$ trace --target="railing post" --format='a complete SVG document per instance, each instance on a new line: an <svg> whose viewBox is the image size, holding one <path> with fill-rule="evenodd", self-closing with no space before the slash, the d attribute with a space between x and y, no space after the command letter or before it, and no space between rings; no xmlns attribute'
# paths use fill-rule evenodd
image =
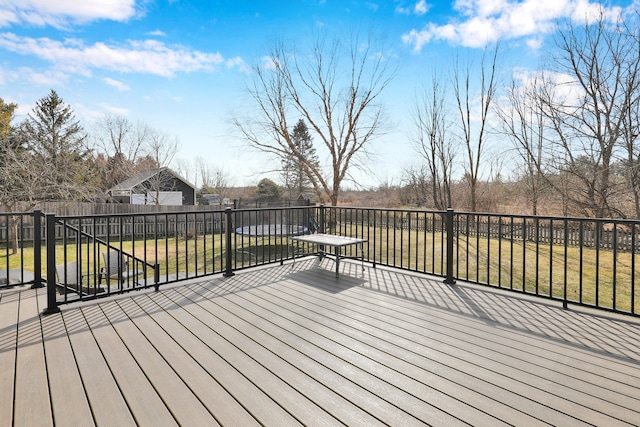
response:
<svg viewBox="0 0 640 427"><path fill-rule="evenodd" d="M564 234L563 238L564 242L564 261L563 280L564 284L563 295L563 308L568 310L568 264L568 259L567 255L568 249L568 242L569 234L568 221L565 217L564 222L564 228L563 230ZM614 290L616 285L614 280L613 284ZM614 255L614 267L616 262ZM614 310L615 308L615 296L614 298Z"/></svg>
<svg viewBox="0 0 640 427"><path fill-rule="evenodd" d="M42 282L42 268L41 245L42 240L41 231L41 216L42 212L39 210L33 210L33 239L34 259L33 263L34 273L34 282L31 289L40 288L44 286Z"/></svg>
<svg viewBox="0 0 640 427"><path fill-rule="evenodd" d="M154 266L154 288L156 292L159 291L160 273L160 264L158 263L157 262Z"/></svg>
<svg viewBox="0 0 640 427"><path fill-rule="evenodd" d="M226 235L226 266L225 271L223 275L225 277L231 277L235 275L232 269L232 257L233 253L231 248L232 242L233 221L232 218L232 209L228 207L225 209L226 219L226 227L225 231Z"/></svg>
<svg viewBox="0 0 640 427"><path fill-rule="evenodd" d="M443 283L452 285L455 284L454 271L453 257L454 243L454 211L452 208L448 208L445 215L446 248L446 277Z"/></svg>
<svg viewBox="0 0 640 427"><path fill-rule="evenodd" d="M56 221L55 214L45 214L46 234L46 245L47 287L47 307L42 313L46 315L61 312L57 305L56 292L56 286L55 267L56 259L55 248L56 244L55 239L55 227Z"/></svg>
<svg viewBox="0 0 640 427"><path fill-rule="evenodd" d="M321 228L317 231L320 233L324 233L325 231L325 205L321 203L320 207L319 218L319 228Z"/></svg>

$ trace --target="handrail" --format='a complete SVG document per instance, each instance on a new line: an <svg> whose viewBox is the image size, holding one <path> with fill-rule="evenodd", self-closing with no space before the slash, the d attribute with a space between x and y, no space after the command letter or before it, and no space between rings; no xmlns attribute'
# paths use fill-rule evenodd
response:
<svg viewBox="0 0 640 427"><path fill-rule="evenodd" d="M76 227L65 223L58 219L56 222L84 236L92 239L98 243L105 245L108 249L112 249L121 253L143 264L148 267L155 268L155 265L150 263L143 259L135 256L134 255L124 251L121 248L111 244L108 242L91 235L91 234L85 232Z"/></svg>

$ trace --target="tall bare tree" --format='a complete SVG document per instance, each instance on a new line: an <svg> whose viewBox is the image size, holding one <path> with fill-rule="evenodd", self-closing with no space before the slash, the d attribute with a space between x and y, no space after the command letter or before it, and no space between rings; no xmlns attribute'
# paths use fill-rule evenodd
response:
<svg viewBox="0 0 640 427"><path fill-rule="evenodd" d="M486 49L483 54L479 70L472 70L471 64L467 63L463 71L460 64L456 63L453 82L455 98L459 116L459 126L464 147L466 151L465 176L469 183L470 197L470 210L475 212L477 208L478 197L477 193L482 161L486 150L489 116L492 110L492 105L497 88L497 63L499 47L497 44L493 50ZM475 77L479 73L479 79L477 88Z"/></svg>
<svg viewBox="0 0 640 427"><path fill-rule="evenodd" d="M19 202L25 201L29 202L28 210L32 209L36 204L34 200L35 191L38 187L38 170L33 166L32 158L20 136L13 124L17 103L7 103L0 97L0 205L3 205L8 212L17 212ZM10 222L11 230L11 247L14 254L18 252L18 227L17 218L11 218Z"/></svg>
<svg viewBox="0 0 640 427"><path fill-rule="evenodd" d="M160 191L170 191L173 180L172 174L166 172L166 168L168 168L178 151L180 146L179 139L175 136L169 134L155 129L149 129L147 138L144 145L144 149L149 163L155 166L157 172L146 181L147 191L154 204L160 204L161 200L160 195Z"/></svg>
<svg viewBox="0 0 640 427"><path fill-rule="evenodd" d="M151 132L151 128L143 122L132 123L126 116L113 114L106 114L96 122L93 135L99 148L105 155L101 169L103 186L105 190L112 187L139 172L137 162L144 153L144 149Z"/></svg>
<svg viewBox="0 0 640 427"><path fill-rule="evenodd" d="M424 185L430 186L430 194L435 208L442 210L452 206L452 195L451 191L453 162L455 157L455 153L450 132L450 124L446 106L446 95L441 80L433 74L430 88L424 90L416 101L413 115L414 131L411 137L417 153L423 162L423 166L417 169L412 169L408 175L410 185L415 186L419 193Z"/></svg>
<svg viewBox="0 0 640 427"><path fill-rule="evenodd" d="M259 64L254 67L254 78L249 92L257 108L256 115L247 118L235 117L232 122L246 141L253 147L282 159L293 156L310 172L312 184L318 194L326 196L332 205L337 205L341 184L353 167L363 166L363 154L366 158L368 144L385 131L385 121L379 97L391 80L395 72L392 63L386 53L376 49L373 38L363 40L353 34L346 45L342 39L327 41L321 37L316 37L310 50L301 52L290 49L282 43L275 43L270 50L266 64ZM315 141L319 141L327 152L329 160L325 173L324 165L317 166L299 150L292 135L292 117L302 117L307 122Z"/></svg>
<svg viewBox="0 0 640 427"><path fill-rule="evenodd" d="M530 79L526 75L519 79L514 78L506 96L506 101L495 109L500 120L502 133L512 141L515 150L522 161L521 175L519 178L524 181L531 205L531 213L536 216L538 212L538 204L544 181L541 171L545 166L543 162L544 134L544 117L537 93L539 86L537 75Z"/></svg>
<svg viewBox="0 0 640 427"><path fill-rule="evenodd" d="M623 154L626 139L626 150L633 149L638 132L637 117L630 116L639 102L640 74L640 38L637 15L621 18L613 23L608 16L601 14L594 20L588 20L582 24L571 24L558 32L557 42L558 54L555 58L555 74L563 77L561 81L554 77L556 83L551 90L542 92L541 102L551 134L546 149L562 162L554 163L556 173L569 176L566 196L579 214L596 217L626 216L619 202L622 183L612 178L612 167L617 157L629 157ZM546 83L545 88L552 86Z"/></svg>

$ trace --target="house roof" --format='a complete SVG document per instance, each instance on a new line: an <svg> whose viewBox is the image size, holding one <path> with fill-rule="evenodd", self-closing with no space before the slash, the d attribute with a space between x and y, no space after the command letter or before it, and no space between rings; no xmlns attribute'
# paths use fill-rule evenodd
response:
<svg viewBox="0 0 640 427"><path fill-rule="evenodd" d="M166 172L172 175L194 189L196 188L195 186L168 167L163 167L144 171L138 174L121 182L108 190L109 191L122 191L131 190L141 184L155 176L163 172Z"/></svg>

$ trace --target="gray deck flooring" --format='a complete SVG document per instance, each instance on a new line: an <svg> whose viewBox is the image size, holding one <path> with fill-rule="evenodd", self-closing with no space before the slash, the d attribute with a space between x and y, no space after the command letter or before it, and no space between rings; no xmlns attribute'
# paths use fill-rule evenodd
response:
<svg viewBox="0 0 640 427"><path fill-rule="evenodd" d="M0 293L0 426L79 425L211 426L288 425L486 425L596 425L640 425L640 319L573 307L566 311L558 303L461 283L449 287L436 278L389 269L367 267L363 273L359 263L342 262L340 279L334 278L333 263L310 258L288 265L243 270L231 278L217 277L103 300L65 305L59 314L40 316L46 298L43 290L13 290Z"/></svg>

